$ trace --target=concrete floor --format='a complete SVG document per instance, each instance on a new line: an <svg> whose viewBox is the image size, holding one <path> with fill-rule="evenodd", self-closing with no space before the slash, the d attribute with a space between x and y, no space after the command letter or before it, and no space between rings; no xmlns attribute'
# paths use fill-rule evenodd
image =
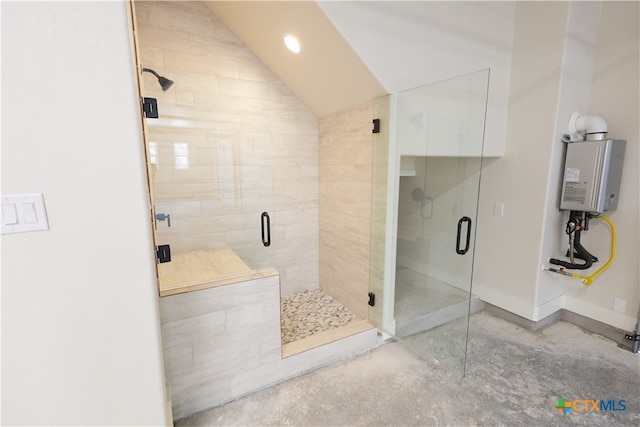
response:
<svg viewBox="0 0 640 427"><path fill-rule="evenodd" d="M530 426L566 425L640 426L640 357L618 347L611 340L586 332L575 325L560 321L534 333L483 311L471 316L469 348L466 378L462 379L445 369L436 366L394 342L383 345L371 351L336 364L295 378L286 382L177 422L176 426L356 426L425 426L521 425ZM617 409L619 400L625 400L626 411L571 411L566 415L555 408L559 397L566 401L583 400L615 400Z"/></svg>

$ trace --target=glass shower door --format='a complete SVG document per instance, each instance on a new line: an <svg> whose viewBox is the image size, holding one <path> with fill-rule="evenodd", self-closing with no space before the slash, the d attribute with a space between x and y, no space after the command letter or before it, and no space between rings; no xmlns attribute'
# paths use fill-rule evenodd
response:
<svg viewBox="0 0 640 427"><path fill-rule="evenodd" d="M155 242L158 248L158 278L160 296L166 296L256 278L273 271L275 263L275 246L272 242L274 194L272 137L270 133L249 132L237 127L226 129L224 123L213 120L201 120L211 109L209 98L191 109L177 107L176 90L163 91L154 79L144 75L143 96L157 98L159 118L145 118L145 142L147 146L147 164L153 213ZM179 87L181 83L178 79L175 86Z"/></svg>
<svg viewBox="0 0 640 427"><path fill-rule="evenodd" d="M274 255L271 237L273 222L273 174L271 141L269 135L244 135L232 132L219 132L213 129L175 128L169 120L159 119L149 125L150 168L153 181L156 233L158 245L170 245L172 262L159 264L159 277L161 294L187 286L192 288L203 287L213 283L229 283L239 278L257 274L262 270L274 268Z"/></svg>
<svg viewBox="0 0 640 427"><path fill-rule="evenodd" d="M465 370L469 312L474 305L471 293L475 236L489 70L478 72L391 95L390 106L391 132L389 136L387 202L392 207L387 211L389 226L385 235L386 247L385 265L386 273L384 297L383 329L408 346L463 375Z"/></svg>

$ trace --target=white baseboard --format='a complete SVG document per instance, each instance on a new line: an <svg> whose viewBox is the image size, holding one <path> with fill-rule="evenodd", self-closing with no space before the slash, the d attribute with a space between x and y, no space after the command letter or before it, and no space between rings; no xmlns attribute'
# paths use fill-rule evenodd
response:
<svg viewBox="0 0 640 427"><path fill-rule="evenodd" d="M518 298L489 286L474 281L472 288L472 293L478 296L481 300L515 314L529 320L534 320L534 314L537 314L534 305L524 300Z"/></svg>
<svg viewBox="0 0 640 427"><path fill-rule="evenodd" d="M534 306L533 311L533 318L530 320L538 321L543 319L559 311L564 308L564 298L562 295L538 306Z"/></svg>
<svg viewBox="0 0 640 427"><path fill-rule="evenodd" d="M612 326L625 331L635 331L637 324L637 318L633 317L629 315L612 310L603 308L592 304L569 297L565 295L563 298L563 308L574 313L587 317Z"/></svg>
<svg viewBox="0 0 640 427"><path fill-rule="evenodd" d="M474 281L472 292L482 300L526 319L537 322L562 309L566 310L603 323L625 331L634 331L636 327L638 319L629 315L600 307L580 300L563 295L541 305L537 306L527 301L518 298L504 292Z"/></svg>

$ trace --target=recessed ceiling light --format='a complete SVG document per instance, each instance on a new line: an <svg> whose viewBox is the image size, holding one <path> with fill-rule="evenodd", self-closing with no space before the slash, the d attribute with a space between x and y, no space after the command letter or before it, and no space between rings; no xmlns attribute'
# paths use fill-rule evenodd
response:
<svg viewBox="0 0 640 427"><path fill-rule="evenodd" d="M284 38L284 42L288 49L294 53L296 53L296 54L300 52L300 44L298 40L295 36L291 35L286 35Z"/></svg>

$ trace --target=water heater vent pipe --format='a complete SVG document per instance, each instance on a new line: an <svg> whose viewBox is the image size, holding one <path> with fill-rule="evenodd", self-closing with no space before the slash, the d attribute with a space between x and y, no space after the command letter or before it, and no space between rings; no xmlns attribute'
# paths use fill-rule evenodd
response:
<svg viewBox="0 0 640 427"><path fill-rule="evenodd" d="M578 111L574 111L571 115L569 120L568 129L569 133L573 134L585 132L587 140L602 140L606 138L608 129L606 121L602 118L597 116L581 115Z"/></svg>

